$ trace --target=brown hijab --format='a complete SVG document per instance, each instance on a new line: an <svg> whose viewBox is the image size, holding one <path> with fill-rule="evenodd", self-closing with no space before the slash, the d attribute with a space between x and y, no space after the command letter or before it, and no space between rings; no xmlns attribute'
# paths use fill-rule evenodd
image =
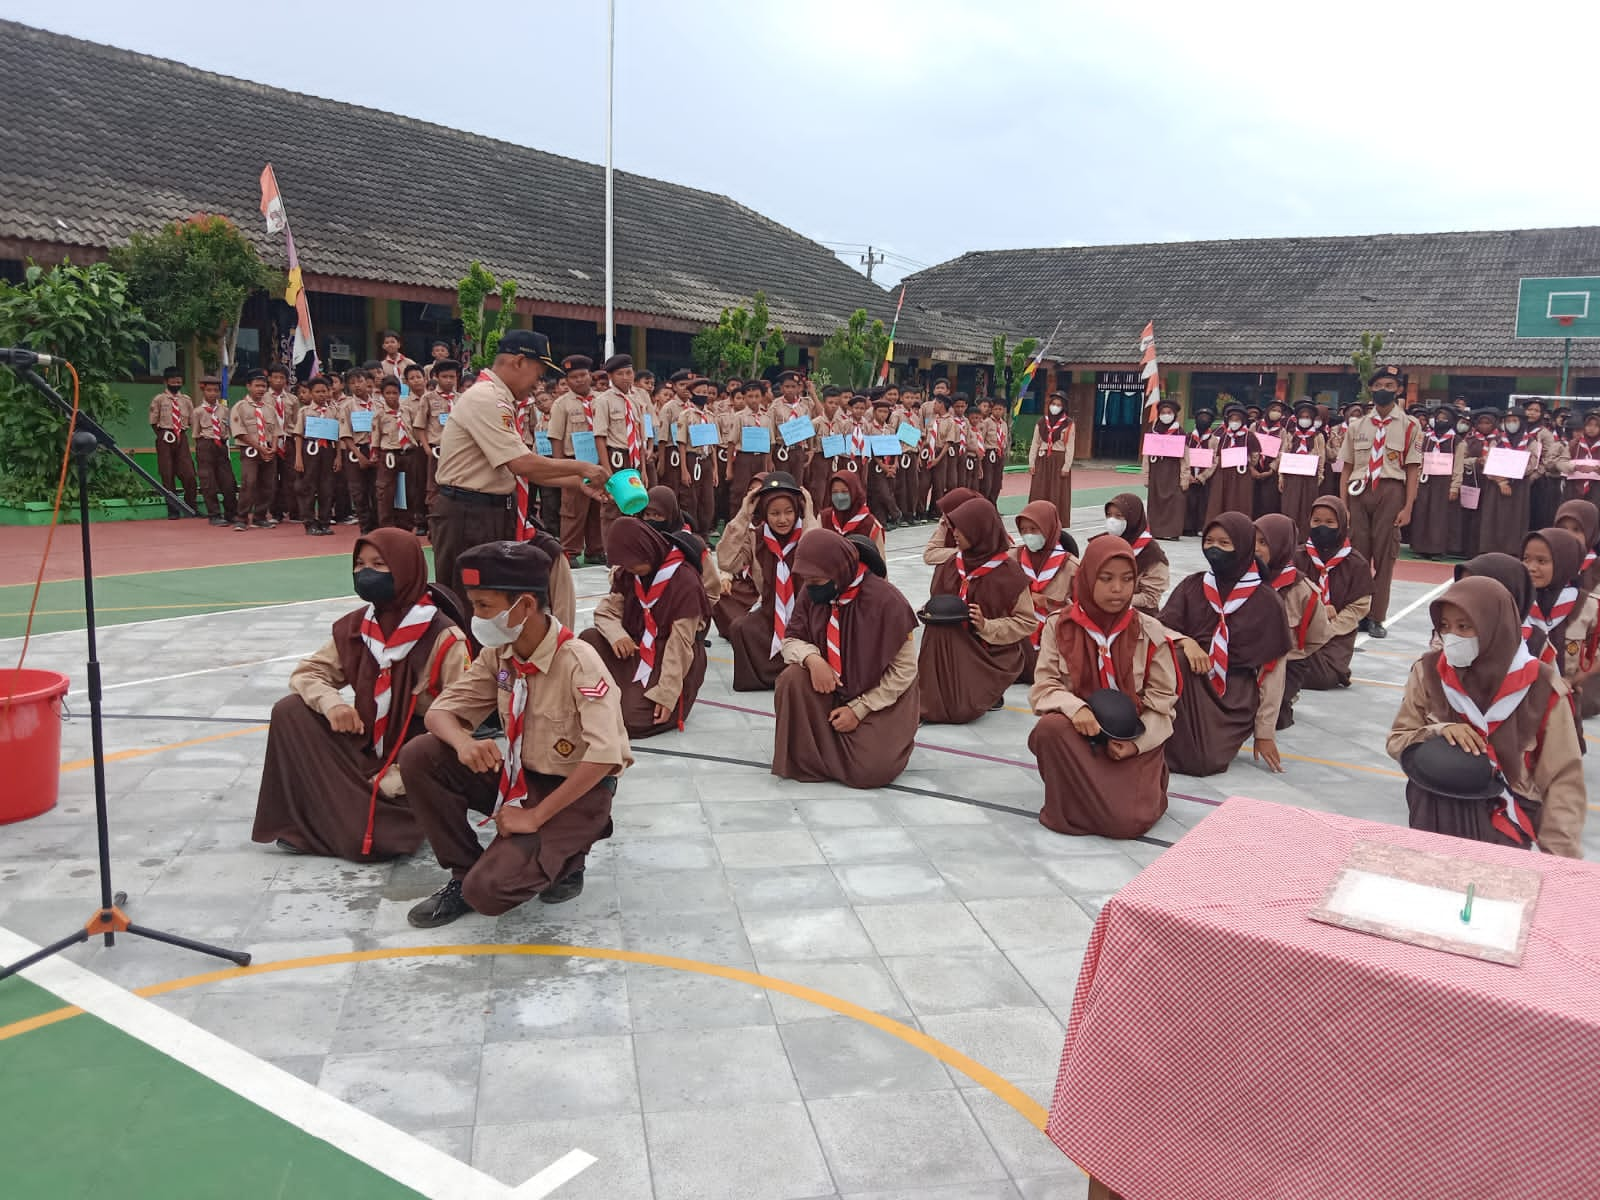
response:
<svg viewBox="0 0 1600 1200"><path fill-rule="evenodd" d="M955 542L953 529L949 524L951 514L962 505L972 500L981 498L979 493L970 488L960 487L949 490L935 502L946 523L944 542L945 547L955 547Z"/></svg>
<svg viewBox="0 0 1600 1200"><path fill-rule="evenodd" d="M842 668L841 693L847 702L876 687L917 624L914 612L900 590L868 570L863 577L855 599L839 607ZM800 578L827 578L839 586L841 593L850 587L861 565L857 549L845 538L830 530L812 529L803 534L795 558L795 574ZM792 635L825 650L832 604L814 604L802 587L791 627Z"/></svg>
<svg viewBox="0 0 1600 1200"><path fill-rule="evenodd" d="M682 515L681 508L674 489L666 486L656 486L648 490L648 507L661 511L663 520L671 531L688 528Z"/></svg>
<svg viewBox="0 0 1600 1200"><path fill-rule="evenodd" d="M1243 605L1229 616L1229 667L1256 669L1282 658L1294 644L1281 600L1265 578ZM1220 619L1205 597L1203 571L1184 578L1175 588L1158 617L1169 629L1191 638L1207 649ZM1232 559L1215 573L1224 604L1234 585L1254 566L1254 526L1245 514L1227 511L1206 526L1201 535L1220 525L1235 546Z"/></svg>
<svg viewBox="0 0 1600 1200"><path fill-rule="evenodd" d="M1130 546L1148 529L1146 508L1143 500L1132 492L1115 495L1109 503L1119 509L1127 523L1122 537ZM1140 574L1146 573L1156 565L1168 563L1168 559L1159 543L1153 539L1137 552L1136 560Z"/></svg>
<svg viewBox="0 0 1600 1200"><path fill-rule="evenodd" d="M375 608L378 625L386 637L392 634L414 605L430 592L427 563L420 540L408 531L385 527L357 539L352 551L352 567L363 546L370 545L381 554L395 581L395 600ZM366 611L365 605L334 623L332 635L343 675L354 691L354 705L369 735L376 721L375 689L381 670L362 637L361 630ZM438 636L457 625L455 605L436 592L430 596L438 608L427 630L404 658L393 664L390 676L391 694L399 705L409 705L409 698L429 660ZM404 719L404 707L392 710L395 722Z"/></svg>
<svg viewBox="0 0 1600 1200"><path fill-rule="evenodd" d="M612 589L623 601L622 623L629 636L638 642L645 628L644 609L639 600L634 576L622 569L624 565L649 564L650 575L640 580L648 592L659 568L674 549L684 551L686 562L672 576L664 593L652 611L661 639L675 621L687 619L709 620L711 610L700 570L700 553L687 554L685 544L700 545L693 538L683 537L683 541L671 540L639 519L625 516L616 520L605 534L605 549L608 562L616 565L612 573Z"/></svg>
<svg viewBox="0 0 1600 1200"><path fill-rule="evenodd" d="M1519 622L1527 617L1534 598L1534 591L1528 571L1519 559L1500 552L1487 552L1456 565L1453 578L1457 581L1470 577L1485 577L1500 583L1513 598Z"/></svg>
<svg viewBox="0 0 1600 1200"><path fill-rule="evenodd" d="M1282 514L1265 514L1254 522L1268 548L1268 560L1265 565L1266 570L1265 581L1271 585L1284 567L1293 566L1296 552L1299 542L1297 526L1293 519Z"/></svg>
<svg viewBox="0 0 1600 1200"><path fill-rule="evenodd" d="M1570 585L1578 587L1581 599L1581 584L1578 578L1586 551L1578 536L1561 527L1547 527L1527 534L1523 542L1524 552L1531 541L1543 541L1548 548L1552 562L1552 577L1549 587L1534 589L1534 599L1543 614L1550 612L1559 599L1563 589ZM1528 640L1530 651L1536 655L1541 654L1547 641L1555 650L1558 670L1564 669L1565 632L1573 617L1578 614L1579 606L1575 603L1571 612L1546 635L1544 630L1534 627Z"/></svg>
<svg viewBox="0 0 1600 1200"><path fill-rule="evenodd" d="M805 530L806 504L798 491L770 491L759 498L752 511L750 530L754 555L760 569L761 591L760 603L764 611L771 613L775 604L776 557L769 548L763 535L768 507L779 497L787 499L793 506L796 520L787 537L780 536L775 529L773 535L786 553L792 574L795 549Z"/></svg>
<svg viewBox="0 0 1600 1200"><path fill-rule="evenodd" d="M1370 597L1373 592L1373 579L1369 561L1358 551L1352 549L1351 553L1330 569L1329 580L1330 603L1337 612L1360 599ZM1318 497L1311 507L1313 512L1318 508L1325 508L1334 515L1342 542L1349 539L1349 515L1345 501L1337 495ZM1303 548L1296 554L1296 565L1303 575L1320 589L1319 571Z"/></svg>
<svg viewBox="0 0 1600 1200"><path fill-rule="evenodd" d="M1001 565L974 579L972 573L997 556L1005 556L1010 548L1008 536L996 507L986 499L978 497L959 506L948 517L953 532L959 530L967 539L971 548L935 568L931 591L932 595L960 595L961 570L957 565L958 559L968 575L968 602L978 606L986 618L995 619L1011 613L1018 596L1028 588L1027 578L1015 560L1007 556Z"/></svg>
<svg viewBox="0 0 1600 1200"><path fill-rule="evenodd" d="M1563 502L1556 510L1555 519L1558 524L1564 517L1575 520L1583 531L1581 538L1585 544L1585 554L1600 549L1600 507L1592 500L1579 498ZM1600 557L1581 573L1580 592L1587 594L1600 585Z"/></svg>
<svg viewBox="0 0 1600 1200"><path fill-rule="evenodd" d="M1026 519L1038 528L1045 540L1042 549L1036 554L1020 543L1013 549L1019 561L1025 560L1036 573L1043 569L1052 554L1060 548L1061 523L1058 509L1053 502L1046 500L1032 501L1023 507L1018 514L1018 520Z"/></svg>
<svg viewBox="0 0 1600 1200"><path fill-rule="evenodd" d="M842 470L829 475L826 494L829 498L826 503L824 514L824 528L842 535L851 533L873 538L880 532L879 523L869 510L866 489L859 472ZM841 513L832 506L831 494L836 484L842 486L850 493L851 507L848 512ZM858 516L862 516L862 520L852 528L848 524Z"/></svg>
<svg viewBox="0 0 1600 1200"><path fill-rule="evenodd" d="M1113 614L1098 607L1093 600L1094 580L1110 561L1125 559L1138 574L1136 557L1129 543L1123 538L1108 534L1093 538L1086 547L1075 582L1072 608L1080 610L1102 633L1109 633L1124 614ZM1071 685L1081 697L1099 689L1099 651L1088 634L1065 610L1055 617L1057 645L1069 674ZM1118 688L1133 696L1134 646L1139 630L1138 617L1135 613L1130 624L1112 643L1111 654Z"/></svg>

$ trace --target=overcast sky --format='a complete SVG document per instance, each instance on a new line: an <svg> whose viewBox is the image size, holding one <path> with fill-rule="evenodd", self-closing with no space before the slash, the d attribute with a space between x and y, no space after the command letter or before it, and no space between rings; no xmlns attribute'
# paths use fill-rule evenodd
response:
<svg viewBox="0 0 1600 1200"><path fill-rule="evenodd" d="M883 282L971 249L1206 238L1526 227L1600 221L1600 161L1584 134L1595 102L1580 62L1600 41L1600 4L1552 0L1519 10L1403 0L1310 3L1182 0L617 0L615 164L624 169L722 193L835 248L853 265L870 242L894 255L874 276ZM265 5L159 0L0 0L0 14L27 23L309 93L385 109L597 162L604 160L605 0L515 0L507 5L281 0Z"/></svg>

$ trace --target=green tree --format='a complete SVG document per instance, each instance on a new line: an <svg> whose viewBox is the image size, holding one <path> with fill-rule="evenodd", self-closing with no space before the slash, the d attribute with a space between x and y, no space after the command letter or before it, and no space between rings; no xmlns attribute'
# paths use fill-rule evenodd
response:
<svg viewBox="0 0 1600 1200"><path fill-rule="evenodd" d="M467 273L458 283L458 299L469 369L480 369L492 364L502 334L513 326L515 316L514 301L518 284L513 280L499 281L477 260L473 260ZM498 310L490 311L487 307L488 298L498 295L499 305Z"/></svg>
<svg viewBox="0 0 1600 1200"><path fill-rule="evenodd" d="M1359 346L1350 356L1356 372L1359 386L1358 399L1363 405L1370 404L1370 393L1367 382L1377 365L1377 361L1384 344L1384 335L1380 332L1367 331L1361 334Z"/></svg>
<svg viewBox="0 0 1600 1200"><path fill-rule="evenodd" d="M865 309L857 309L850 316L846 325L836 330L825 339L819 351L819 362L831 378L841 380L841 385L857 390L868 387L873 381L888 348L889 334L881 320L871 319Z"/></svg>
<svg viewBox="0 0 1600 1200"><path fill-rule="evenodd" d="M0 344L22 346L71 362L78 372L81 409L104 425L126 416L126 402L110 387L113 381L130 379L156 330L133 301L126 277L104 262L82 267L65 262L49 270L30 262L19 285L0 281ZM0 407L7 415L0 427L0 498L9 503L44 500L53 496L67 439L67 419L11 371L0 372ZM145 487L122 466L104 455L96 455L91 470L91 491L95 498L143 496ZM72 397L71 377L62 366L48 368L48 380L69 402ZM68 475L68 498L77 501L76 471Z"/></svg>
<svg viewBox="0 0 1600 1200"><path fill-rule="evenodd" d="M1038 339L1031 337L1023 338L1015 348L1007 349L1008 337L1002 334L993 339L992 347L995 376L995 396L1010 405L1015 398L1013 387L1019 383L1028 361L1039 346Z"/></svg>
<svg viewBox="0 0 1600 1200"><path fill-rule="evenodd" d="M721 311L718 322L696 335L691 344L692 360L702 374L719 382L732 378L745 380L758 377L778 362L785 344L781 331L771 323L767 298L764 291L756 291L748 310L742 306Z"/></svg>
<svg viewBox="0 0 1600 1200"><path fill-rule="evenodd" d="M255 291L281 288L282 278L263 263L253 244L224 216L200 213L184 221L173 222L154 234L135 234L126 245L111 250L110 264L127 278L130 296L163 337L178 344L210 370L218 368L221 349L232 363L244 304Z"/></svg>

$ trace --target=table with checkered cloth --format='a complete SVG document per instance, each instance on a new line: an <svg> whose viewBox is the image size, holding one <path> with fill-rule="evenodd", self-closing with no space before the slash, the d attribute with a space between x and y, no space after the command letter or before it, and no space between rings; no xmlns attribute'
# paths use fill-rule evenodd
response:
<svg viewBox="0 0 1600 1200"><path fill-rule="evenodd" d="M1128 1200L1591 1200L1600 1197L1600 866L1240 798L1231 798L1104 905L1084 956L1047 1129L1052 1142L1085 1170ZM1512 968L1316 923L1308 917L1358 839L1534 869L1544 876L1523 961Z"/></svg>

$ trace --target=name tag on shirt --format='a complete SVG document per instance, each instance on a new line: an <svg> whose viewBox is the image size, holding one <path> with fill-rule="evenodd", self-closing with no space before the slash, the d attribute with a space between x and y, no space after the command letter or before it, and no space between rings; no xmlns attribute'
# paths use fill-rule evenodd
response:
<svg viewBox="0 0 1600 1200"><path fill-rule="evenodd" d="M538 454L548 457L553 456L553 447L548 433L543 431L536 431L534 435L535 450Z"/></svg>
<svg viewBox="0 0 1600 1200"><path fill-rule="evenodd" d="M719 431L716 425L710 422L704 422L689 425L688 429L690 445L694 447L706 447L715 446L719 441Z"/></svg>
<svg viewBox="0 0 1600 1200"><path fill-rule="evenodd" d="M451 414L447 412L443 412L438 415L438 420L441 426L447 425Z"/></svg>
<svg viewBox="0 0 1600 1200"><path fill-rule="evenodd" d="M352 409L349 414L351 430L356 433L371 433L374 427L374 412L370 410Z"/></svg>
<svg viewBox="0 0 1600 1200"><path fill-rule="evenodd" d="M847 449L846 438L842 435L827 435L822 438L821 442L823 455L830 457L841 457L846 455Z"/></svg>
<svg viewBox="0 0 1600 1200"><path fill-rule="evenodd" d="M771 448L771 435L769 430L763 427L755 426L743 426L742 432L741 448L744 452L762 454L768 453Z"/></svg>
<svg viewBox="0 0 1600 1200"><path fill-rule="evenodd" d="M779 433L783 440L785 445L790 446L809 439L815 436L815 428L811 418L804 416L797 416L780 424Z"/></svg>
<svg viewBox="0 0 1600 1200"><path fill-rule="evenodd" d="M307 416L304 423L305 436L312 439L334 441L340 437L340 426L338 421L333 418Z"/></svg>
<svg viewBox="0 0 1600 1200"><path fill-rule="evenodd" d="M587 431L575 431L570 435L573 448L573 455L576 460L594 464L599 464L598 450L594 433Z"/></svg>

